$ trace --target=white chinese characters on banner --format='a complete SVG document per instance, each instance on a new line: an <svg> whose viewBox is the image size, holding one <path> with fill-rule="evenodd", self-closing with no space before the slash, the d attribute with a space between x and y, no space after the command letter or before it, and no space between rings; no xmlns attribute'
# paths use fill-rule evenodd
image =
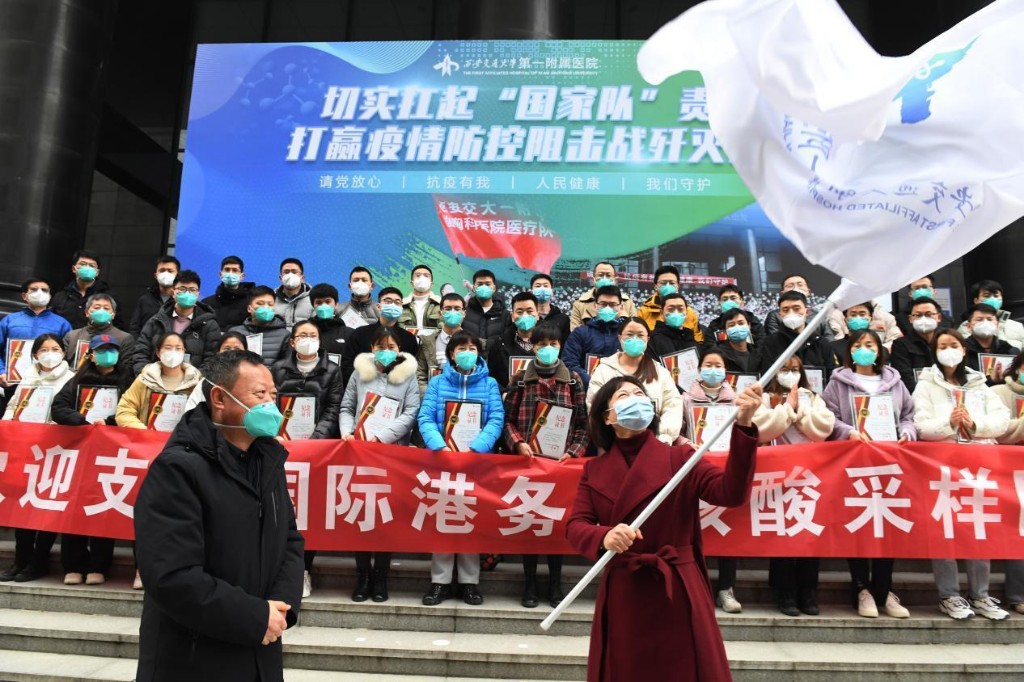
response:
<svg viewBox="0 0 1024 682"><path fill-rule="evenodd" d="M846 472L849 478L854 479L853 487L859 497L845 497L844 501L847 507L862 507L863 511L858 517L844 525L850 533L854 533L871 521L873 536L877 538L885 537L885 523L888 522L904 533L910 533L914 523L898 515L893 509L907 509L912 505L909 498L895 497L902 483L898 477L904 473L898 464L881 466L856 468L847 468ZM882 482L888 476L888 482Z"/></svg>
<svg viewBox="0 0 1024 682"><path fill-rule="evenodd" d="M284 466L286 484L289 496L295 511L296 525L299 531L308 530L308 517L310 474L311 462L294 462L286 462Z"/></svg>
<svg viewBox="0 0 1024 682"><path fill-rule="evenodd" d="M805 531L820 537L824 527L814 521L816 506L821 494L816 488L822 482L811 470L798 466L787 475L785 471L755 473L750 502L751 514L751 532L755 537L765 533L793 536Z"/></svg>
<svg viewBox="0 0 1024 682"><path fill-rule="evenodd" d="M702 531L712 528L724 538L732 529L721 517L726 510L726 507L711 505L700 499L699 506L700 526Z"/></svg>
<svg viewBox="0 0 1024 682"><path fill-rule="evenodd" d="M957 523L970 523L973 527L975 539L982 540L987 539L986 523L1001 523L1002 514L986 512L985 507L998 505L998 497L986 495L986 491L997 491L998 482L987 479L991 471L983 466L979 468L976 475L967 468L959 470L959 480L953 480L951 466L940 466L941 480L931 481L929 485L930 489L939 491L931 513L932 518L943 523L944 538L951 539L955 537L954 515ZM1020 472L1014 472L1016 480ZM960 490L964 494L957 495Z"/></svg>
<svg viewBox="0 0 1024 682"><path fill-rule="evenodd" d="M533 531L538 538L552 535L554 522L562 520L566 512L565 508L547 506L545 503L554 491L555 484L548 482L532 482L528 477L519 475L507 493L502 497L502 501L512 506L497 512L499 516L517 524L512 527L498 529L503 536L521 533L535 527Z"/></svg>
<svg viewBox="0 0 1024 682"><path fill-rule="evenodd" d="M394 520L387 496L391 491L391 485L385 482L354 481L358 477L363 477L387 480L387 472L384 468L365 466L341 465L327 467L327 509L325 525L327 530L334 530L336 518L342 516L345 523L357 524L361 531L366 532L374 530L377 526L378 514L382 526Z"/></svg>
<svg viewBox="0 0 1024 682"><path fill-rule="evenodd" d="M26 491L19 500L21 506L30 505L38 509L52 511L64 511L69 503L67 499L59 500L57 496L66 495L69 490L78 456L78 450L67 450L59 446L48 448L44 454L38 445L32 445L32 450L35 463L44 460L42 464L25 464L24 471L28 476ZM48 495L49 499L42 499L39 495Z"/></svg>
<svg viewBox="0 0 1024 682"><path fill-rule="evenodd" d="M148 468L149 461L145 459L130 458L128 448L119 448L116 457L102 456L97 456L94 463L99 467L110 467L114 471L98 473L97 479L101 486L104 497L103 501L93 505L84 506L83 510L87 517L109 511L115 511L128 518L134 518L133 507L126 500L139 480L140 476L126 473L128 469L144 471ZM117 486L116 493L113 486Z"/></svg>
<svg viewBox="0 0 1024 682"><path fill-rule="evenodd" d="M418 530L422 530L426 516L434 516L436 529L439 533L452 534L468 534L475 527L471 521L478 513L471 507L477 503L477 497L469 494L475 489L475 483L467 480L465 473L456 473L453 479L451 472L441 471L438 479L433 479L424 471L417 473L417 479L421 486L434 489L426 492L420 487L412 489L413 494L420 500L411 525Z"/></svg>

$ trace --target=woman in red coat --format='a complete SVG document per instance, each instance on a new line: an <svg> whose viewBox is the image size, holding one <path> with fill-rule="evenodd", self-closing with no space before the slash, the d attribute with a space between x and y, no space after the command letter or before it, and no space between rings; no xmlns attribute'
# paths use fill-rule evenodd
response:
<svg viewBox="0 0 1024 682"><path fill-rule="evenodd" d="M642 384L631 376L614 377L595 395L590 414L590 436L606 453L587 462L567 528L568 541L583 555L597 559L607 548L617 553L605 570L593 619L587 682L620 682L624 680L657 680L661 682L719 682L731 679L727 657L715 616L714 602L702 552L698 510L700 499L714 505L737 506L746 500L754 471L757 431L750 420L760 403L761 386L750 387L735 400L739 411L731 436L731 448L725 470L703 459L649 519L635 533L627 526L694 452L690 446L669 446L657 440L657 420Z"/></svg>

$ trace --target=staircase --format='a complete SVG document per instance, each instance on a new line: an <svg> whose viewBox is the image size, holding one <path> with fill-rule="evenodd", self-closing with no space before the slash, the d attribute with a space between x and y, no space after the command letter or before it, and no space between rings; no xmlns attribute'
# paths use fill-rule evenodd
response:
<svg viewBox="0 0 1024 682"><path fill-rule="evenodd" d="M455 599L431 608L419 602L429 580L429 559L422 555L394 555L390 602L353 604L348 595L354 582L354 562L349 557L320 555L315 564L313 596L302 604L301 625L288 631L284 639L286 680L391 682L500 680L584 680L594 586L546 634L538 627L549 608L525 609L519 605L520 567L511 562L481 576L484 605L472 608ZM897 562L896 590L914 616L908 620L859 618L850 606L845 560L823 560L820 591L821 617L786 618L772 608L765 559L742 560L736 594L744 604L743 614L718 616L736 682L820 681L839 682L976 680L1012 680L1024 673L1024 615L997 623L978 618L959 623L939 614L928 561ZM118 547L111 581L100 587L64 586L55 550L51 576L31 583L0 583L0 681L133 680L143 594L129 589L132 572L130 549ZM581 576L587 567L580 562L565 566L566 587ZM7 566L13 555L13 541L0 539L0 565ZM993 562L993 594L1000 595L1002 580L1001 563Z"/></svg>

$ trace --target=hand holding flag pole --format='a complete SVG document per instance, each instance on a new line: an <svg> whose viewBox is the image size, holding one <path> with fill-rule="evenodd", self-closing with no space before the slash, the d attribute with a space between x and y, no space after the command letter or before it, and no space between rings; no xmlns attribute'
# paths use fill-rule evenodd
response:
<svg viewBox="0 0 1024 682"><path fill-rule="evenodd" d="M633 530L638 529L658 508L696 466L716 441L733 426L738 412L734 410L727 420L713 431L670 480L642 511L629 526ZM758 381L762 386L769 383L782 366L816 333L821 324L825 322L836 306L836 302L846 291L849 284L844 281L815 315L812 319L807 322L805 328L762 376ZM600 573L616 553L608 549L563 600L542 622L540 626L545 632Z"/></svg>

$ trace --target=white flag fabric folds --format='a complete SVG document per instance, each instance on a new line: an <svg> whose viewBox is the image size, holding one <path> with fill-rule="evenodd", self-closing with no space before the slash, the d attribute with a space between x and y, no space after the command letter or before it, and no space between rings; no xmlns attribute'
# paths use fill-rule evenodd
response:
<svg viewBox="0 0 1024 682"><path fill-rule="evenodd" d="M708 0L661 28L639 51L638 69L654 85L683 70L700 70L705 83L711 127L730 160L772 222L810 260L850 280L832 297L841 308L896 289L958 258L1024 213L1024 0L998 0L904 58L882 57L865 41L834 0Z"/></svg>

